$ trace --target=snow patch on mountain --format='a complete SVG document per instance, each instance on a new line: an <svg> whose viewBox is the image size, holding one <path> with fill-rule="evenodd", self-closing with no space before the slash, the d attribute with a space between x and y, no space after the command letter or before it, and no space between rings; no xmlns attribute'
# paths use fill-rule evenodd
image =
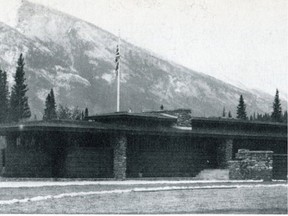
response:
<svg viewBox="0 0 288 216"><path fill-rule="evenodd" d="M108 74L106 73L102 75L101 78L108 82L110 85L114 80L112 74Z"/></svg>
<svg viewBox="0 0 288 216"><path fill-rule="evenodd" d="M172 89L174 89L174 92L177 93L185 94L185 95L189 94L189 89L186 83L182 80L181 80L178 78L174 76L170 75L168 75L169 79L169 83L171 84Z"/></svg>
<svg viewBox="0 0 288 216"><path fill-rule="evenodd" d="M59 72L57 72L57 75L55 77L57 81L56 81L58 85L65 87L68 89L72 88L71 87L71 84L74 83L82 84L82 85L86 86L86 87L91 85L89 81L86 79L76 74L70 74Z"/></svg>
<svg viewBox="0 0 288 216"><path fill-rule="evenodd" d="M112 54L108 52L108 51L103 48L102 49L98 47L96 47L92 50L88 50L83 53L91 60L89 61L93 61L97 63L95 64L99 64L97 62L97 60L102 60L112 63L114 56L110 55Z"/></svg>
<svg viewBox="0 0 288 216"><path fill-rule="evenodd" d="M205 82L201 80L197 81L195 81L194 84L196 84L199 88L200 90L204 92L204 93L207 97L214 98L216 96L215 93L216 92L211 89L211 86L210 86Z"/></svg>
<svg viewBox="0 0 288 216"><path fill-rule="evenodd" d="M176 81L175 84L175 92L182 93L180 92L184 93L184 94L189 92L189 90L186 85L182 82L178 81Z"/></svg>

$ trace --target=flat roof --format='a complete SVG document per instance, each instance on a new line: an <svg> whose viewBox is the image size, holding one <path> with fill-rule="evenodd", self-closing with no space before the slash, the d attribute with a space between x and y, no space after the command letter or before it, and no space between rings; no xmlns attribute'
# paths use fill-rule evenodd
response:
<svg viewBox="0 0 288 216"><path fill-rule="evenodd" d="M94 122L84 121L72 121L55 120L51 121L32 121L20 123L8 124L0 124L0 135L6 135L7 133L16 132L34 131L41 132L53 131L64 132L71 132L80 133L84 132L93 133L110 133L112 134L121 133L146 135L181 136L203 137L236 138L246 138L269 139L274 139L287 140L287 133L282 133L280 130L280 133L270 132L269 131L264 133L259 132L250 130L251 131L244 131L238 130L234 131L230 130L212 130L208 128L204 129L200 128L195 129L187 127L171 126L170 127L166 126L144 127L140 125L133 126L111 123Z"/></svg>
<svg viewBox="0 0 288 216"><path fill-rule="evenodd" d="M155 121L159 121L176 122L177 120L177 116L169 115L165 113L155 112L146 112L138 113L120 112L116 112L114 113L110 113L102 114L91 116L85 117L85 120L96 120L94 121L101 120L117 120L115 119L127 120L131 119L132 120L144 120Z"/></svg>
<svg viewBox="0 0 288 216"><path fill-rule="evenodd" d="M192 126L193 128L193 123L213 124L230 125L257 125L271 127L280 127L287 128L287 123L277 122L271 122L255 121L245 120L230 118L224 118L218 117L220 118L214 117L207 117L209 118L201 117L192 117L191 122L192 120Z"/></svg>

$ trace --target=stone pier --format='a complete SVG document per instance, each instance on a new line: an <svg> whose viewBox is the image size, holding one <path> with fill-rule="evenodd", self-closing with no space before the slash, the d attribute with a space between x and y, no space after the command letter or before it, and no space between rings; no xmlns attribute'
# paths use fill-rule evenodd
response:
<svg viewBox="0 0 288 216"><path fill-rule="evenodd" d="M127 165L126 160L127 142L127 138L125 134L120 134L113 138L114 156L114 178L121 180L124 180L126 177L126 173Z"/></svg>
<svg viewBox="0 0 288 216"><path fill-rule="evenodd" d="M232 139L226 139L228 140L223 140L223 142L218 145L217 152L217 159L219 168L225 169L226 167L227 169L229 164L228 161L232 160L233 141Z"/></svg>

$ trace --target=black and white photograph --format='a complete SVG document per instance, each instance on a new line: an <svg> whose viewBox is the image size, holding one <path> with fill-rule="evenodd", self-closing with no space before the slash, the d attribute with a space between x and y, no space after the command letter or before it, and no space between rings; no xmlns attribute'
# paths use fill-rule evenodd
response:
<svg viewBox="0 0 288 216"><path fill-rule="evenodd" d="M288 214L287 156L288 46L288 0L0 0L0 214L115 214L260 214Z"/></svg>

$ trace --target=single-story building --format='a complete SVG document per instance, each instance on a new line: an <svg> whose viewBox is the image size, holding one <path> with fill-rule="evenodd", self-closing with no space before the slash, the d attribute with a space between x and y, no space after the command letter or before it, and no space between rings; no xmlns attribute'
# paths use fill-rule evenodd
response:
<svg viewBox="0 0 288 216"><path fill-rule="evenodd" d="M60 177L79 178L115 178L119 179L143 177L195 177L202 169L226 168L230 160L234 158L238 149L263 150L271 150L276 155L282 155L287 161L287 125L282 123L271 123L215 118L192 118L190 110L180 109L150 112L136 113L121 112L87 117L84 121L62 121L58 120L48 121L34 121L15 124L0 125L0 136L2 136L2 149L0 155L0 169L4 167L2 175L8 177L51 177L56 178ZM281 172L274 178L287 178L287 166L281 159L277 167Z"/></svg>

